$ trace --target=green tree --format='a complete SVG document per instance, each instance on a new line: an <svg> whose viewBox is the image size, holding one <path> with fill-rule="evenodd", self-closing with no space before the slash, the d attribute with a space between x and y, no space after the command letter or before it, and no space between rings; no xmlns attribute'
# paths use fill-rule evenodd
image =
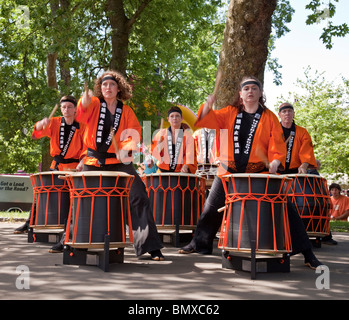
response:
<svg viewBox="0 0 349 320"><path fill-rule="evenodd" d="M290 93L286 100L282 97L280 101L287 101L294 102L295 112L295 123L306 128L311 136L313 141L315 157L321 161L321 173L344 173L349 174L349 128L348 124L349 114L349 81L343 77L341 83L337 84L326 81L325 73L319 73L316 71L313 75L309 66L305 73L305 80L297 79L297 86L299 88L296 93Z"/></svg>

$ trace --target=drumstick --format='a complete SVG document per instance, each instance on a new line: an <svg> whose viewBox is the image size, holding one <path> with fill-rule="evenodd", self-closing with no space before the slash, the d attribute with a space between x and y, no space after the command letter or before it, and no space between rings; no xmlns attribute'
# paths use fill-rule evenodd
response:
<svg viewBox="0 0 349 320"><path fill-rule="evenodd" d="M51 112L48 119L50 120L53 116L57 110L59 106L57 103ZM44 129L47 127L45 126L41 127Z"/></svg>
<svg viewBox="0 0 349 320"><path fill-rule="evenodd" d="M213 93L213 95L216 95L218 91L222 78L222 71L219 69L217 72L216 78L215 85Z"/></svg>
<svg viewBox="0 0 349 320"><path fill-rule="evenodd" d="M287 144L291 138L291 135L290 135L285 142L286 146Z"/></svg>
<svg viewBox="0 0 349 320"><path fill-rule="evenodd" d="M219 213L225 210L227 206L228 205L224 206L218 209L217 212L219 212Z"/></svg>
<svg viewBox="0 0 349 320"><path fill-rule="evenodd" d="M59 106L57 103L51 112L48 119L51 119L57 110Z"/></svg>
<svg viewBox="0 0 349 320"><path fill-rule="evenodd" d="M212 95L215 96L216 96L217 93L222 79L222 71L219 69L217 72L215 84L214 90ZM212 107L210 104L209 108L211 109Z"/></svg>
<svg viewBox="0 0 349 320"><path fill-rule="evenodd" d="M86 94L87 96L88 94L88 92L89 90L87 81L85 81L84 86L84 90Z"/></svg>

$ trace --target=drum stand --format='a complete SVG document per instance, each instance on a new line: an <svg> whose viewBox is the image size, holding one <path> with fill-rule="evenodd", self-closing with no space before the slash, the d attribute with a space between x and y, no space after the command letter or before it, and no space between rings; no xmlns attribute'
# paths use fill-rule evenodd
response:
<svg viewBox="0 0 349 320"><path fill-rule="evenodd" d="M29 227L28 230L28 243L40 242L47 243L55 243L59 242L64 232L64 228L65 227L61 228L58 226L55 228L43 228Z"/></svg>
<svg viewBox="0 0 349 320"><path fill-rule="evenodd" d="M124 263L124 248L125 244L120 243L120 248L110 248L110 236L106 234L104 244L101 245L104 247L91 245L90 244L89 248L82 248L67 244L64 245L63 258L63 264L72 265L96 265L105 272L109 272L109 265L112 263Z"/></svg>
<svg viewBox="0 0 349 320"><path fill-rule="evenodd" d="M160 237L162 242L167 243L169 243L175 247L180 248L181 244L190 242L192 239L195 228L191 226L181 226L177 223L174 227L174 229L170 227L166 226L161 226L157 225L158 233Z"/></svg>
<svg viewBox="0 0 349 320"><path fill-rule="evenodd" d="M231 269L241 271L246 271L251 273L251 279L255 281L257 272L290 272L290 257L288 253L283 253L282 257L268 256L256 256L256 239L255 235L252 231L251 223L249 218L247 218L247 223L248 231L250 238L250 247L251 249L250 254L235 252L230 253L230 252L226 250L222 250L222 268Z"/></svg>

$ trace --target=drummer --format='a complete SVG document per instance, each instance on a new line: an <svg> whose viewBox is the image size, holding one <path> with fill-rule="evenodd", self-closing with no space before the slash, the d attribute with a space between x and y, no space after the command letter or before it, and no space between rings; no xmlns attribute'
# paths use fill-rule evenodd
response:
<svg viewBox="0 0 349 320"><path fill-rule="evenodd" d="M148 252L153 260L159 261L165 259L160 250L163 246L158 235L145 186L135 169L133 165L133 154L137 149L137 145L140 141L141 127L133 110L122 102L132 97L132 89L124 77L118 72L111 70L105 72L95 80L94 97L91 90L86 90L78 103L78 114L77 119L87 125L84 141L88 148L83 171L118 171L127 173L135 177L130 190L129 196L135 252L138 257Z"/></svg>
<svg viewBox="0 0 349 320"><path fill-rule="evenodd" d="M279 107L279 116L285 139L287 149L285 168L284 172L279 170L279 173L286 174L284 173L293 174L305 174L307 173L318 174L316 170L317 164L314 154L313 146L311 137L306 129L295 124L294 119L295 114L293 105L289 103L282 103Z"/></svg>
<svg viewBox="0 0 349 320"><path fill-rule="evenodd" d="M318 170L320 167L320 161L315 159L312 141L311 137L307 130L304 128L295 124L294 118L295 114L293 105L287 102L281 104L279 107L279 116L281 125L283 129L286 144L287 152L285 170L283 171L279 170L278 172L282 174L314 174L319 175ZM322 243L333 245L337 245L337 241L334 240L330 231L330 234L322 238ZM290 204L289 210L294 210Z"/></svg>
<svg viewBox="0 0 349 320"><path fill-rule="evenodd" d="M219 110L211 110L216 99L214 95L209 96L206 102L200 107L196 126L209 127L217 130L226 129L227 133L220 136L220 158L221 162L218 171L219 176L231 173L257 173L268 172L275 175L279 168L284 169L286 157L286 149L281 126L276 116L266 106L261 82L253 76L243 77L232 105ZM178 253L185 254L196 252L203 254L212 254L214 238L221 225L223 214L216 211L225 205L225 194L221 180L217 175L213 182L211 191L205 203L204 208L197 225L193 239L188 245L180 249ZM305 258L305 264L314 268L322 264L316 258L312 251L307 248L303 249L296 239L292 239L292 247L295 243L296 250L293 254L302 252ZM299 219L289 228L300 229L308 239L303 223L297 213Z"/></svg>
<svg viewBox="0 0 349 320"><path fill-rule="evenodd" d="M189 130L187 130L182 122L183 120L181 108L174 106L168 110L168 115L167 119L170 124L168 128L159 130L153 139L151 145L152 156L157 159L157 165L159 169L158 172L178 172L195 174L197 167L197 163L196 152L192 135Z"/></svg>
<svg viewBox="0 0 349 320"><path fill-rule="evenodd" d="M86 152L86 148L83 143L83 134L86 127L82 124L78 123L75 119L77 108L77 101L75 97L69 95L67 96L63 96L60 100L60 108L63 116L53 117L50 119L46 117L35 123L32 138L36 140L45 137L50 137L50 153L53 158L50 168L51 171L65 171L72 170L81 171L83 167L83 159ZM51 253L62 252L63 248L62 242L59 242L50 249ZM24 225L16 229L14 233L22 233L28 230L30 218L29 218Z"/></svg>

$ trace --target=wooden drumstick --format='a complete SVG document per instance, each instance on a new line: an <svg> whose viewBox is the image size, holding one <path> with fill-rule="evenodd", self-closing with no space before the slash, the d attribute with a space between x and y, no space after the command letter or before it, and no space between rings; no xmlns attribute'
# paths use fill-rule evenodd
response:
<svg viewBox="0 0 349 320"><path fill-rule="evenodd" d="M219 69L216 76L215 86L214 88L213 95L216 95L218 91L222 78L222 71Z"/></svg>
<svg viewBox="0 0 349 320"><path fill-rule="evenodd" d="M216 78L214 90L212 96L216 96L222 79L222 71L219 69L217 73ZM213 105L214 104L210 105L209 106L210 110L211 109Z"/></svg>
<svg viewBox="0 0 349 320"><path fill-rule="evenodd" d="M57 110L59 106L57 103L51 112L48 118L50 120L53 116ZM44 129L47 127L45 126L41 127Z"/></svg>
<svg viewBox="0 0 349 320"><path fill-rule="evenodd" d="M57 110L59 106L57 103L51 112L48 119L51 119Z"/></svg>
<svg viewBox="0 0 349 320"><path fill-rule="evenodd" d="M87 96L89 91L89 90L87 81L85 81L84 86L84 90L86 94Z"/></svg>
<svg viewBox="0 0 349 320"><path fill-rule="evenodd" d="M225 210L227 206L228 205L224 206L218 209L217 212L219 212L219 213Z"/></svg>

